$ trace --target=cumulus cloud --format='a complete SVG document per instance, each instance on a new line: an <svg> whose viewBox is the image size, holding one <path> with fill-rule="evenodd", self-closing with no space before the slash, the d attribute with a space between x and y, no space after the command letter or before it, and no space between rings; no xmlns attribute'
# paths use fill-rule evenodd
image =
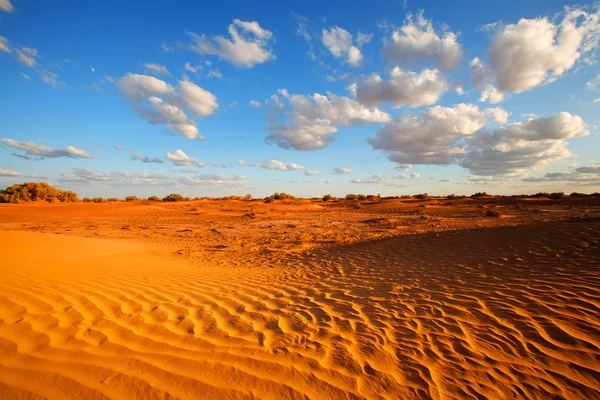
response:
<svg viewBox="0 0 600 400"><path fill-rule="evenodd" d="M286 171L300 171L304 170L304 167L297 164L291 163L285 163L274 158L263 162L256 163L256 166L267 169L272 169Z"/></svg>
<svg viewBox="0 0 600 400"><path fill-rule="evenodd" d="M41 70L40 73L40 79L45 83L53 87L58 87L62 83L58 81L58 75L57 73L46 70Z"/></svg>
<svg viewBox="0 0 600 400"><path fill-rule="evenodd" d="M196 73L201 69L202 69L202 66L194 66L192 65L188 62L186 62L184 66L184 69L189 72Z"/></svg>
<svg viewBox="0 0 600 400"><path fill-rule="evenodd" d="M413 168L413 164L399 164L393 169L400 171L407 171Z"/></svg>
<svg viewBox="0 0 600 400"><path fill-rule="evenodd" d="M86 159L93 158L93 155L81 149L72 146L68 146L63 149L54 149L44 145L31 142L23 142L7 138L1 138L0 141L4 145L24 151L28 155L36 156L39 158L57 158L61 157L74 158L84 158Z"/></svg>
<svg viewBox="0 0 600 400"><path fill-rule="evenodd" d="M236 19L229 26L228 30L230 37L218 36L209 39L205 34L199 35L192 32L189 34L193 42L191 49L199 54L208 55L215 55L239 67L244 67L249 68L266 62L275 58L270 47L270 41L273 37L271 32L263 28L255 21L243 21Z"/></svg>
<svg viewBox="0 0 600 400"><path fill-rule="evenodd" d="M426 69L419 73L403 70L399 67L396 67L391 71L389 80L383 80L379 74L375 73L359 81L355 88L357 101L366 106L372 107L381 105L382 103L391 102L393 108L399 108L404 106L415 107L435 104L439 99L448 89L448 84L444 76L437 70Z"/></svg>
<svg viewBox="0 0 600 400"><path fill-rule="evenodd" d="M283 100L276 95L272 96L270 102L275 111L284 111L289 120L288 122L274 122L266 127L272 132L266 139L267 143L273 143L284 149L292 149L303 151L322 149L333 141L339 127L375 123L381 123L390 121L390 116L386 113L375 108L367 108L353 99L343 96L338 96L331 93L324 95L316 93L311 96L290 94L284 89L279 92ZM283 101L287 102L291 109L287 109Z"/></svg>
<svg viewBox="0 0 600 400"><path fill-rule="evenodd" d="M335 26L328 29L322 29L322 43L330 52L335 58L344 58L347 63L353 66L359 66L363 58L360 48L372 38L372 33L371 35L359 33L357 37L357 45L353 45L353 38L351 33L344 29L337 26Z"/></svg>
<svg viewBox="0 0 600 400"><path fill-rule="evenodd" d="M213 94L205 90L188 80L179 81L177 89L163 81L151 76L128 73L117 82L118 88L134 103L136 111L151 124L158 124L167 125L169 129L189 139L195 139L200 135L195 122L188 117L183 109L188 110L193 116L202 117L211 115L218 106L216 98Z"/></svg>
<svg viewBox="0 0 600 400"><path fill-rule="evenodd" d="M255 100L250 100L249 105L250 106L254 108L261 108L263 104Z"/></svg>
<svg viewBox="0 0 600 400"><path fill-rule="evenodd" d="M550 117L539 117L523 122L511 124L491 132L482 131L470 139L469 146L470 150L460 162L460 165L468 169L475 175L497 175L515 173L527 169L538 168L551 162L572 155L567 146L567 139L586 136L589 132L581 117L564 112Z"/></svg>
<svg viewBox="0 0 600 400"><path fill-rule="evenodd" d="M333 173L337 175L342 175L351 174L354 172L351 168L347 167L335 167Z"/></svg>
<svg viewBox="0 0 600 400"><path fill-rule="evenodd" d="M0 0L0 10L4 11L5 12L12 12L14 9L13 5L11 4L11 0Z"/></svg>
<svg viewBox="0 0 600 400"><path fill-rule="evenodd" d="M156 157L153 158L141 155L141 154L135 152L131 152L130 154L131 160L135 160L134 161L138 160L143 162L144 163L163 163L163 162L160 158Z"/></svg>
<svg viewBox="0 0 600 400"><path fill-rule="evenodd" d="M206 76L208 78L214 78L221 79L223 75L222 74L221 72L211 70L211 71L208 72Z"/></svg>
<svg viewBox="0 0 600 400"><path fill-rule="evenodd" d="M175 92L174 87L159 79L152 76L128 73L118 80L117 85L121 92L125 94L129 99L136 101L142 101L146 96L153 95L169 95Z"/></svg>
<svg viewBox="0 0 600 400"><path fill-rule="evenodd" d="M216 174L203 174L195 176L189 176L178 178L178 182L190 186L236 186L240 185L235 181L244 181L248 179L244 176L238 175Z"/></svg>
<svg viewBox="0 0 600 400"><path fill-rule="evenodd" d="M236 158L236 163L242 165L246 165L246 161L244 159L240 158Z"/></svg>
<svg viewBox="0 0 600 400"><path fill-rule="evenodd" d="M581 9L567 8L560 22L543 17L532 19L521 19L518 23L499 26L494 35L489 50L490 64L497 81L497 88L503 92L512 92L519 93L552 81L574 66L577 61L583 56L596 51L600 40L600 9L596 8L591 12Z"/></svg>
<svg viewBox="0 0 600 400"><path fill-rule="evenodd" d="M391 38L385 39L383 47L381 51L382 56L388 60L395 63L410 62L416 62L422 60L426 60L434 62L440 69L447 70L456 67L462 57L463 51L462 46L459 44L457 35L450 31L445 31L441 37L433 27L432 22L424 18L423 13L421 12L415 16L410 13L406 19L403 26L393 31Z"/></svg>
<svg viewBox="0 0 600 400"><path fill-rule="evenodd" d="M164 74L170 76L172 76L171 75L167 68L163 65L161 65L153 63L146 63L144 66L145 69L154 74Z"/></svg>
<svg viewBox="0 0 600 400"><path fill-rule="evenodd" d="M91 168L74 168L75 173L63 173L60 179L61 182L81 183L106 182L112 182L118 180L118 177L107 174L95 169Z"/></svg>
<svg viewBox="0 0 600 400"><path fill-rule="evenodd" d="M572 155L567 148L567 139L586 136L589 132L582 119L565 112L549 117L531 118L524 122L507 124L508 113L500 108L481 109L475 105L461 104L451 108L435 106L418 115L405 115L382 127L369 141L373 148L387 151L391 161L401 164L432 164L443 165L458 164L467 169L474 175L492 176L496 175L517 174L524 170L537 168L550 162ZM506 125L491 131L484 129L484 125L491 121Z"/></svg>
<svg viewBox="0 0 600 400"><path fill-rule="evenodd" d="M204 167L205 163L200 160L200 159L187 156L182 150L178 149L174 153L166 152L166 158L171 161L174 165L179 166L192 166L194 165L198 167Z"/></svg>
<svg viewBox="0 0 600 400"><path fill-rule="evenodd" d="M476 106L468 104L459 104L450 108L438 106L433 107L420 114L415 114L404 115L379 129L376 136L370 138L369 142L374 149L385 150L389 152L389 159L400 164L435 164L442 165L455 163L457 158L465 153L463 139L479 130L495 114Z"/></svg>
<svg viewBox="0 0 600 400"><path fill-rule="evenodd" d="M0 169L0 177L23 177L23 174L13 171L5 169Z"/></svg>
<svg viewBox="0 0 600 400"><path fill-rule="evenodd" d="M421 177L422 176L418 173L412 173L410 174L406 174L396 175L392 176L392 179L404 180L411 179L420 179Z"/></svg>
<svg viewBox="0 0 600 400"><path fill-rule="evenodd" d="M494 75L490 68L481 60L477 57L475 57L470 64L471 72L471 80L474 86L481 91L480 102L488 101L493 104L499 103L503 98L503 93L498 90L494 85Z"/></svg>

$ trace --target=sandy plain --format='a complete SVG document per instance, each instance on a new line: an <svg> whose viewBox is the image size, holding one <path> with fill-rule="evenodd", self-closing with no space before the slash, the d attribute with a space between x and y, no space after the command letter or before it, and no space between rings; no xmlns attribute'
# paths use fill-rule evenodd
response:
<svg viewBox="0 0 600 400"><path fill-rule="evenodd" d="M556 200L496 198L448 200L393 199L362 202L361 209L346 201L330 202L303 200L270 203L241 200L206 200L175 203L145 202L0 205L0 399L162 399L281 398L340 399L348 398L391 399L600 399L600 199L588 197ZM483 217L488 208L500 211L502 218Z"/></svg>

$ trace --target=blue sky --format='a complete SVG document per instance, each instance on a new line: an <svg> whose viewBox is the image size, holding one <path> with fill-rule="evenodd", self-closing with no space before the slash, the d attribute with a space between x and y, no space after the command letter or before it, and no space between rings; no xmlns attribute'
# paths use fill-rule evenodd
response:
<svg viewBox="0 0 600 400"><path fill-rule="evenodd" d="M432 194L487 192L505 194L560 190L589 192L600 191L600 73L597 50L600 37L599 3L568 3L560 1L449 2L289 2L239 3L209 7L197 2L110 2L0 0L0 187L27 180L43 180L86 196L163 195L172 191L192 196L216 196L251 193L260 197L279 190L302 196L355 193L405 194L425 192Z"/></svg>

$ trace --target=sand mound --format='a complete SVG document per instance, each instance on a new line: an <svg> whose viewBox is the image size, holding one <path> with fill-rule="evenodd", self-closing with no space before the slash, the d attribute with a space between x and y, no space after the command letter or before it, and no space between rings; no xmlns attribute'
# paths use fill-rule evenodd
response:
<svg viewBox="0 0 600 400"><path fill-rule="evenodd" d="M232 265L191 265L184 261L154 254L145 247L127 242L34 233L0 231L3 255L0 271L0 398L278 398L496 398L543 398L598 399L600 362L600 222L585 222L506 227L401 237L281 258L276 264L257 261L251 269Z"/></svg>

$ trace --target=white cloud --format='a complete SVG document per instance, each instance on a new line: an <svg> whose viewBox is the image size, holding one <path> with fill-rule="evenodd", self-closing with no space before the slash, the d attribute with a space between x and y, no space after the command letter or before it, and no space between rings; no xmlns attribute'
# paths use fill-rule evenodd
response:
<svg viewBox="0 0 600 400"><path fill-rule="evenodd" d="M471 135L483 127L493 114L470 104L459 104L451 108L436 106L431 108L420 114L412 115L404 115L379 129L376 136L369 139L369 143L376 149L389 151L389 159L400 164L437 164L441 165L454 163L465 151L462 141L464 137Z"/></svg>
<svg viewBox="0 0 600 400"><path fill-rule="evenodd" d="M153 63L145 63L144 68L154 74L164 74L170 76L171 76L171 74L165 66Z"/></svg>
<svg viewBox="0 0 600 400"><path fill-rule="evenodd" d="M184 66L184 69L189 72L195 73L199 72L197 71L202 68L201 66L197 67L196 66L192 66L189 62L186 62Z"/></svg>
<svg viewBox="0 0 600 400"><path fill-rule="evenodd" d="M174 48L170 46L165 43L162 43L160 47L162 51L166 53L170 53L174 52Z"/></svg>
<svg viewBox="0 0 600 400"><path fill-rule="evenodd" d="M177 89L161 80L150 76L128 73L118 81L117 85L124 94L133 101L139 103L136 107L137 112L151 124L163 124L168 126L172 131L176 132L189 139L196 139L200 135L195 122L188 118L183 109L187 109L194 116L204 117L212 114L218 106L215 96L188 80L179 81ZM144 106L143 100L148 100L149 108ZM150 96L150 94L162 95L165 99L155 96Z"/></svg>
<svg viewBox="0 0 600 400"><path fill-rule="evenodd" d="M568 183L582 186L589 185L600 185L600 176L593 173L567 172L557 172L553 173L547 173L542 177L527 177L522 179L523 182L535 183L536 182L557 182Z"/></svg>
<svg viewBox="0 0 600 400"><path fill-rule="evenodd" d="M1 10L5 12L12 12L14 9L13 5L11 4L11 0L0 0L0 10Z"/></svg>
<svg viewBox="0 0 600 400"><path fill-rule="evenodd" d="M208 72L206 76L208 78L214 78L221 79L223 75L220 72L211 70L211 71Z"/></svg>
<svg viewBox="0 0 600 400"><path fill-rule="evenodd" d="M495 104L503 100L503 93L499 91L494 85L494 75L490 68L481 60L477 57L475 57L470 64L471 72L471 80L474 86L481 91L480 101L483 102L489 100L490 103Z"/></svg>
<svg viewBox="0 0 600 400"><path fill-rule="evenodd" d="M469 141L469 150L460 162L461 167L468 168L473 175L496 175L517 173L526 169L535 169L556 160L570 156L571 152L567 148L567 139L586 136L589 132L581 117L564 112L550 117L540 117L523 122L514 123L490 132L481 131Z"/></svg>
<svg viewBox="0 0 600 400"><path fill-rule="evenodd" d="M320 175L321 173L321 172L317 170L312 170L314 171L306 171L304 172L306 176L313 176Z"/></svg>
<svg viewBox="0 0 600 400"><path fill-rule="evenodd" d="M351 168L347 167L337 167L335 168L333 173L337 175L342 175L351 174L354 172Z"/></svg>
<svg viewBox="0 0 600 400"><path fill-rule="evenodd" d="M120 90L128 97L132 100L136 101L140 101L149 95L168 95L174 93L174 87L157 78L151 76L128 73L118 80L117 85Z"/></svg>
<svg viewBox="0 0 600 400"><path fill-rule="evenodd" d="M187 80L179 81L179 96L185 107L191 111L193 115L205 117L212 114L218 106L217 100L216 96Z"/></svg>
<svg viewBox="0 0 600 400"><path fill-rule="evenodd" d="M21 142L13 139L5 138L1 138L0 142L7 146L21 150L29 155L38 156L38 158L56 158L60 157L77 158L87 158L85 159L93 158L93 155L81 149L72 146L68 146L63 149L54 149L44 145L31 142Z"/></svg>
<svg viewBox="0 0 600 400"><path fill-rule="evenodd" d="M390 116L386 113L375 108L368 108L360 104L356 100L343 96L337 96L329 92L327 95L315 94L311 96L289 94L284 89L279 92L292 109L286 112L290 122L284 123L273 123L266 127L273 133L267 136L267 142L276 144L281 148L305 151L321 149L327 146L334 138L337 131L337 127L386 122L390 121ZM274 95L270 101L276 110L285 110L285 105L280 101L278 96Z"/></svg>
<svg viewBox="0 0 600 400"><path fill-rule="evenodd" d="M204 167L206 164L199 159L191 157L185 154L182 150L178 149L174 153L166 152L166 158L171 161L174 165L179 166L190 166L194 165L198 167Z"/></svg>
<svg viewBox="0 0 600 400"><path fill-rule="evenodd" d="M23 174L22 174L18 172L12 171L5 169L0 169L0 177L23 177Z"/></svg>
<svg viewBox="0 0 600 400"><path fill-rule="evenodd" d="M286 171L300 171L304 170L304 167L297 164L291 163L285 163L274 158L263 162L256 163L256 166L267 169L272 169Z"/></svg>
<svg viewBox="0 0 600 400"><path fill-rule="evenodd" d="M596 90L600 88L600 73L598 73L593 79L586 83L586 88L590 90ZM0 42L0 51L1 49L1 40Z"/></svg>
<svg viewBox="0 0 600 400"><path fill-rule="evenodd" d="M596 9L592 12L587 12L582 9L573 9L567 8L560 24L545 17L533 19L521 19L518 23L501 26L495 33L489 51L491 68L497 79L497 86L500 91L519 93L552 81L574 66L577 60L587 53L596 51L600 40L600 9Z"/></svg>
<svg viewBox="0 0 600 400"><path fill-rule="evenodd" d="M383 183L388 181L388 177L383 175L373 175L373 176L366 178L359 179L355 179L350 181L351 183L368 184L374 184Z"/></svg>
<svg viewBox="0 0 600 400"><path fill-rule="evenodd" d="M12 51L8 43L8 39L2 36L0 36L0 51L8 53Z"/></svg>
<svg viewBox="0 0 600 400"><path fill-rule="evenodd" d="M365 33L359 32L356 36L356 42L358 47L361 48L366 44L370 42L372 39L374 35L373 33Z"/></svg>
<svg viewBox="0 0 600 400"><path fill-rule="evenodd" d="M237 163L241 165L246 165L246 161L245 160L241 158L237 158L236 160L236 164Z"/></svg>
<svg viewBox="0 0 600 400"><path fill-rule="evenodd" d="M432 61L440 68L446 70L456 67L462 57L463 51L462 46L458 43L458 39L456 34L450 31L445 31L442 37L436 33L431 21L424 18L422 12L414 16L410 14L407 17L403 26L393 31L391 38L384 40L384 45L381 51L382 56L388 60L395 63L406 62L416 62L420 60L427 60Z"/></svg>
<svg viewBox="0 0 600 400"><path fill-rule="evenodd" d="M444 76L437 70L425 69L421 73L417 73L410 71L405 71L396 66L390 73L390 80L383 80L379 74L375 73L359 81L355 88L356 92L356 99L361 103L367 106L377 106L387 102L391 102L393 108L399 108L403 106L415 107L435 104L439 99L448 89L448 84Z"/></svg>
<svg viewBox="0 0 600 400"><path fill-rule="evenodd" d="M122 146L120 145L115 145L114 148L118 150L122 150Z"/></svg>
<svg viewBox="0 0 600 400"><path fill-rule="evenodd" d="M248 105L254 108L262 108L263 104L255 100L251 100Z"/></svg>
<svg viewBox="0 0 600 400"><path fill-rule="evenodd" d="M141 154L133 152L130 153L131 160L135 160L134 161L138 160L143 162L144 163L163 163L163 162L160 158L156 157L153 158L141 155Z"/></svg>
<svg viewBox="0 0 600 400"><path fill-rule="evenodd" d="M404 174L392 176L392 179L402 180L413 179L420 179L421 177L422 176L418 173L413 173L409 174Z"/></svg>
<svg viewBox="0 0 600 400"><path fill-rule="evenodd" d="M57 87L61 84L58 80L58 74L47 70L41 70L40 73L40 79L45 83L53 87Z"/></svg>
<svg viewBox="0 0 600 400"><path fill-rule="evenodd" d="M33 48L23 47L19 48L21 49L15 49L15 50L17 54L17 58L19 61L27 66L32 67L36 65L37 63L35 59L37 56L37 50Z"/></svg>
<svg viewBox="0 0 600 400"><path fill-rule="evenodd" d="M249 68L268 61L275 58L272 52L269 41L273 36L271 32L265 29L261 28L257 22L253 21L248 22L235 19L228 29L230 39L220 36L209 38L204 35L199 35L195 33L189 33L193 42L190 48L194 51L204 55L215 55L222 59L226 60L239 67L244 67Z"/></svg>
<svg viewBox="0 0 600 400"><path fill-rule="evenodd" d="M400 171L407 171L412 169L413 168L413 164L399 164L393 169Z"/></svg>
<svg viewBox="0 0 600 400"><path fill-rule="evenodd" d="M30 81L33 79L27 75L23 73L20 73L22 77Z"/></svg>
<svg viewBox="0 0 600 400"><path fill-rule="evenodd" d="M337 26L333 26L329 30L325 29L322 30L322 43L331 53L336 58L344 57L347 63L353 66L357 66L361 63L363 56L359 47L360 47L369 40L368 35L360 34L360 42L357 41L358 47L353 45L353 38L351 33L344 29Z"/></svg>

